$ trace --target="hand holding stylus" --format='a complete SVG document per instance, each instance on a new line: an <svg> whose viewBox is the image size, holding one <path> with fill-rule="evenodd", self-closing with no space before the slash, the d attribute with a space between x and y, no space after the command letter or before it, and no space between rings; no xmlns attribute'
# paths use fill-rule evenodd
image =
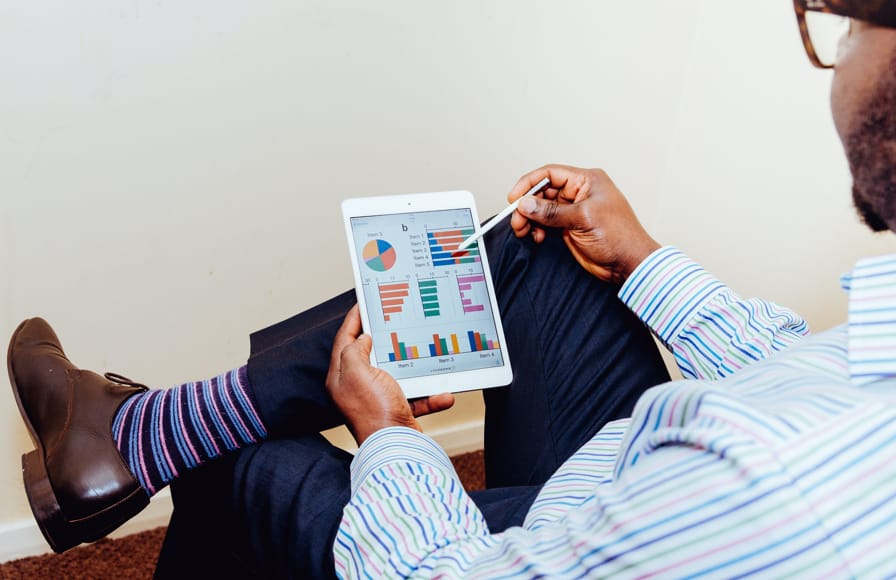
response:
<svg viewBox="0 0 896 580"><path fill-rule="evenodd" d="M457 250L461 251L466 249L492 229L506 217L516 210L522 198L533 195L549 185L551 180L546 177L532 187L519 198L486 223L474 234L466 239L458 246Z"/></svg>
<svg viewBox="0 0 896 580"><path fill-rule="evenodd" d="M545 227L562 229L563 239L578 262L588 271L600 279L621 285L639 264L660 246L645 230L625 197L605 172L599 169L586 169L557 165L548 165L523 176L509 194L508 199L521 201L510 223L517 237L529 235L539 244L546 238ZM533 183L540 185L547 178L551 186L544 189L542 197L526 196Z"/></svg>

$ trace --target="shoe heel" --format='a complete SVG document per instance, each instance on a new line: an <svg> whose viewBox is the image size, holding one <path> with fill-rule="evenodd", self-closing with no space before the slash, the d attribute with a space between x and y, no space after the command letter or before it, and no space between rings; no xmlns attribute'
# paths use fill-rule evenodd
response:
<svg viewBox="0 0 896 580"><path fill-rule="evenodd" d="M67 524L51 486L40 451L35 450L22 456L23 479L27 497L34 516L43 535L54 552L61 553L76 544L66 541L65 529Z"/></svg>

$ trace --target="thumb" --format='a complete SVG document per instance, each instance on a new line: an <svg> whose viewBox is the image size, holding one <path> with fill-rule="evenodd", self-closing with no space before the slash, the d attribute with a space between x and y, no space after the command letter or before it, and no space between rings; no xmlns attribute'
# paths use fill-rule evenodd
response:
<svg viewBox="0 0 896 580"><path fill-rule="evenodd" d="M525 217L544 226L566 229L577 229L580 220L578 209L574 204L560 203L556 200L549 200L530 196L521 199L517 211Z"/></svg>
<svg viewBox="0 0 896 580"><path fill-rule="evenodd" d="M369 335L362 334L353 343L349 345L343 350L342 355L343 364L355 365L369 363L369 358L372 346L372 341Z"/></svg>

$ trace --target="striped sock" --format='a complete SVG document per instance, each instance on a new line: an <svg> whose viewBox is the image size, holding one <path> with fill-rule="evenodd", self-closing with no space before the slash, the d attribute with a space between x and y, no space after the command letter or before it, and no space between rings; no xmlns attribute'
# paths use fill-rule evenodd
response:
<svg viewBox="0 0 896 580"><path fill-rule="evenodd" d="M209 380L186 383L169 389L151 390L127 399L118 410L113 422L112 433L118 449L131 471L148 494L152 495L185 471L195 467L207 460L258 441L266 436L266 430L256 410L248 382L247 367L243 366Z"/></svg>

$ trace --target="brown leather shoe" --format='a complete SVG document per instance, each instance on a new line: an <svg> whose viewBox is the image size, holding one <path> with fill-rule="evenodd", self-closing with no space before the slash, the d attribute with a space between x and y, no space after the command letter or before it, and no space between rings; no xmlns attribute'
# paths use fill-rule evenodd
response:
<svg viewBox="0 0 896 580"><path fill-rule="evenodd" d="M22 457L24 483L31 509L44 536L55 552L62 552L82 542L90 542L102 538L142 510L149 502L149 497L130 472L118 451L112 438L111 426L116 411L124 400L147 389L116 375L100 376L93 372L80 370L68 360L54 331L44 319L34 318L21 323L11 338L8 354L8 368L10 380L21 414L37 449Z"/></svg>

